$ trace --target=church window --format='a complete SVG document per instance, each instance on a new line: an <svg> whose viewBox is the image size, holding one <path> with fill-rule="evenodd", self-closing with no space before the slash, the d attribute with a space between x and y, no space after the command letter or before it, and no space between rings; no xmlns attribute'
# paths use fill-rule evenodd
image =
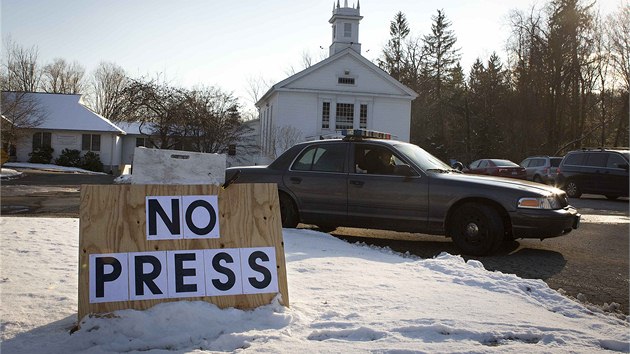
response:
<svg viewBox="0 0 630 354"><path fill-rule="evenodd" d="M352 24L350 23L344 23L344 37L346 37L348 38L352 36Z"/></svg>
<svg viewBox="0 0 630 354"><path fill-rule="evenodd" d="M338 84L354 85L355 83L355 78L349 77L338 77Z"/></svg>
<svg viewBox="0 0 630 354"><path fill-rule="evenodd" d="M323 102L322 109L322 128L327 130L330 126L330 102Z"/></svg>
<svg viewBox="0 0 630 354"><path fill-rule="evenodd" d="M354 125L354 104L342 103L338 103L336 107L336 129L353 129Z"/></svg>
<svg viewBox="0 0 630 354"><path fill-rule="evenodd" d="M333 25L332 30L333 28L333 40L335 39L336 35L336 25Z"/></svg>
<svg viewBox="0 0 630 354"><path fill-rule="evenodd" d="M360 117L359 115L360 121L360 127L358 128L366 129L367 127L367 116L368 118L367 104L361 104L360 107Z"/></svg>

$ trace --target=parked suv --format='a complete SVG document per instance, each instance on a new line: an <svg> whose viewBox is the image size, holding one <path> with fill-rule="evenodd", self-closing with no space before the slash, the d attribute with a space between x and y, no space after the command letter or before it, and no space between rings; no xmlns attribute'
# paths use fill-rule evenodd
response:
<svg viewBox="0 0 630 354"><path fill-rule="evenodd" d="M629 190L629 150L605 149L584 149L570 152L563 158L559 168L558 179L559 184L566 192L569 197L579 198L583 193L598 194L603 195L612 200L622 196L628 196Z"/></svg>
<svg viewBox="0 0 630 354"><path fill-rule="evenodd" d="M523 160L519 165L525 168L527 175L527 179L535 182L549 184L555 184L560 163L563 158L561 157L537 156L532 156Z"/></svg>

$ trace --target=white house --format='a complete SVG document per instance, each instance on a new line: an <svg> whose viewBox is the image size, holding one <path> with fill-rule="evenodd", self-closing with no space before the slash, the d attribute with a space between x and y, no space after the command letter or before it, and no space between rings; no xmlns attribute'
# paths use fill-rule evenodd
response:
<svg viewBox="0 0 630 354"><path fill-rule="evenodd" d="M58 157L64 149L79 150L83 152L91 151L98 154L105 170L116 172L121 162L121 139L126 133L107 119L83 106L80 94L23 93L6 92L4 97L11 99L11 95L26 95L28 100L37 103L39 111L43 113L42 123L30 130L18 140L15 147L15 157L17 161L24 162L29 161L29 154L37 147L48 146L53 148L53 160Z"/></svg>
<svg viewBox="0 0 630 354"><path fill-rule="evenodd" d="M297 138L295 142L337 135L341 129L363 128L391 133L398 140L409 141L410 133L411 101L419 95L392 77L361 55L361 46L359 39L360 5L350 8L346 0L343 8L338 3L333 9L332 16L329 21L332 26L332 44L330 45L328 58L274 85L256 104L258 109L261 123L261 147L263 154L269 157L277 156L287 148L279 141L291 135Z"/></svg>

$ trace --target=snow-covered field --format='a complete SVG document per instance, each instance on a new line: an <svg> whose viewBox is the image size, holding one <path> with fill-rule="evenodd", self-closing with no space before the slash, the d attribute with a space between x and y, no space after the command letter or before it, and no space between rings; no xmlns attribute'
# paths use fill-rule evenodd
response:
<svg viewBox="0 0 630 354"><path fill-rule="evenodd" d="M276 302L255 310L221 309L207 303L184 301L159 305L145 312L129 310L116 312L114 316L83 318L79 331L69 334L77 322L77 276L79 219L9 217L1 217L1 265L2 353L73 353L148 352L152 353L259 352L284 353L309 352L382 352L397 353L420 352L480 352L505 353L569 352L586 353L610 351L629 352L629 321L588 309L551 289L543 281L521 279L514 275L486 271L478 261L464 261L461 257L443 254L433 259L421 259L383 249L348 244L328 235L310 230L284 229L284 236L291 307L285 308Z"/></svg>

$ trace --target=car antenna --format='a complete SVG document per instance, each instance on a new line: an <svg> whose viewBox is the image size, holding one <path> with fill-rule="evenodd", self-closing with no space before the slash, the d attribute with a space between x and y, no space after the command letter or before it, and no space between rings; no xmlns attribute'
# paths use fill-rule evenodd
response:
<svg viewBox="0 0 630 354"><path fill-rule="evenodd" d="M240 175L241 171L240 168L239 170L237 170L235 174L233 174L230 178L225 181L221 188L224 190L230 185L237 180Z"/></svg>

